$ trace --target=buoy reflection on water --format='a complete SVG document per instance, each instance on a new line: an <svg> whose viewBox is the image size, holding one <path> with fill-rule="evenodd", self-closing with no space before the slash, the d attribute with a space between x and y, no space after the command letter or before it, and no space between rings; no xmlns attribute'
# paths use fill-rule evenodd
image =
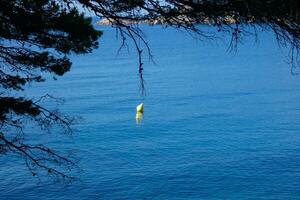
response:
<svg viewBox="0 0 300 200"><path fill-rule="evenodd" d="M136 118L136 122L137 124L140 123L143 117L143 113L141 112L137 112L136 115L135 120Z"/></svg>

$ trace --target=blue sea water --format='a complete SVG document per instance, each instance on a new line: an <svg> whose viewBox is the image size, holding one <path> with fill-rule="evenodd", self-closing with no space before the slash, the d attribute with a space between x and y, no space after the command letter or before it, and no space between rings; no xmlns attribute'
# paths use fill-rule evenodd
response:
<svg viewBox="0 0 300 200"><path fill-rule="evenodd" d="M27 91L27 96L48 93L65 99L65 104L60 107L61 111L72 116L81 116L80 120L74 127L74 134L71 138L55 134L49 135L49 144L59 150L74 150L80 160L79 164L82 170L79 181L67 185L53 182L40 182L30 175L23 164L17 160L0 156L0 199L145 199L157 200L166 199L290 199L300 199L300 77L291 75L289 65L285 62L287 51L279 49L271 33L262 33L257 44L251 39L246 39L239 47L237 53L226 53L227 43L211 41L211 42L195 40L187 34L173 29L163 29L159 26L143 27L153 53L155 64L149 61L144 52L144 72L146 96L140 96L136 51L129 45L129 52L125 49L116 54L121 42L115 38L115 30L108 27L102 27L104 34L100 41L100 48L89 55L72 57L73 67L69 73L56 81L50 80L41 84L33 84ZM143 121L139 124L135 124L135 106L142 102L145 104Z"/></svg>

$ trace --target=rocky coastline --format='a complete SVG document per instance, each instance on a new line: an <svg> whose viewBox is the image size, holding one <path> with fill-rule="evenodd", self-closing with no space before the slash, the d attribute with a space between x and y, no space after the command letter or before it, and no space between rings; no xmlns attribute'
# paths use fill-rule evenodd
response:
<svg viewBox="0 0 300 200"><path fill-rule="evenodd" d="M127 25L138 24L158 25L165 25L169 23L175 24L177 23L175 20L173 23L171 19L171 22L166 22L164 19L160 18L155 18L157 19L141 20L121 20L120 23L123 24ZM115 21L115 20L107 18L103 18L96 22L96 25L103 26L110 26L116 24ZM229 24L233 24L237 22L230 16L224 18L224 22L228 23ZM213 23L210 19L206 18L202 20L200 21L202 22L196 22L199 24L208 24L206 25L213 24ZM193 21L186 18L182 17L178 19L182 22L193 23L191 22Z"/></svg>

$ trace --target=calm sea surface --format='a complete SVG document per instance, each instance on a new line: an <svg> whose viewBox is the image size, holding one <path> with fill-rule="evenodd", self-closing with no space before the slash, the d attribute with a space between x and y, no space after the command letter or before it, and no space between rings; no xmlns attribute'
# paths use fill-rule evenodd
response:
<svg viewBox="0 0 300 200"><path fill-rule="evenodd" d="M115 30L104 26L104 34L100 41L100 48L91 54L72 58L74 64L71 72L56 81L50 80L41 84L34 84L26 92L26 96L48 93L65 99L65 104L60 107L61 111L73 116L83 117L74 128L73 138L52 134L46 137L49 144L59 150L74 150L80 160L79 164L82 170L79 176L80 180L70 185L48 182L39 182L31 176L22 163L15 158L0 157L0 199L131 199L155 199L279 199L300 199L300 76L291 76L290 67L285 62L286 52L279 49L271 33L264 33L257 44L252 39L244 41L236 53L226 53L227 45L222 42L202 42L194 39L182 32L171 29L162 29L158 26L144 28L147 38L153 52L155 64L148 62L148 57L144 58L144 76L146 83L146 96L142 97L139 88L139 80L137 74L137 56L130 44L128 53L125 47L117 56L120 41L116 40ZM139 124L135 124L135 106L142 102L145 104L143 121Z"/></svg>

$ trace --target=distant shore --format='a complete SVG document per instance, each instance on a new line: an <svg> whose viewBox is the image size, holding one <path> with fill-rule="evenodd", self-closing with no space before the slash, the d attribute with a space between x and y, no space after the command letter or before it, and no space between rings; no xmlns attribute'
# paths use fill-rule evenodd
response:
<svg viewBox="0 0 300 200"><path fill-rule="evenodd" d="M121 20L120 23L127 25L135 24L139 24L158 25L164 25L170 23L165 20L166 19L160 18L155 18L157 19L145 20ZM104 26L110 26L114 24L117 24L114 19L107 18L103 18L96 22L97 25ZM224 21L229 24L234 24L236 21L231 17L226 17L225 16ZM207 18L204 19L200 21L202 22L196 22L199 24L213 24L212 21ZM192 20L186 19L183 16L181 21L192 22ZM176 24L176 22L172 23L175 24ZM173 22L171 21L170 21L171 23Z"/></svg>

